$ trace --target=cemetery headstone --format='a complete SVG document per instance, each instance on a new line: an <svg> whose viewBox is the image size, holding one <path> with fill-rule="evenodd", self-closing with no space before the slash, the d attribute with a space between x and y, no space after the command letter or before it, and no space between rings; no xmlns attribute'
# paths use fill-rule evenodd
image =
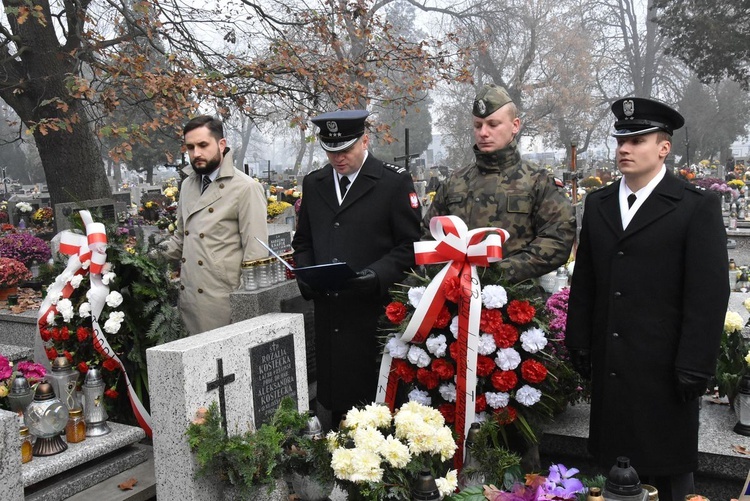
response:
<svg viewBox="0 0 750 501"><path fill-rule="evenodd" d="M270 417L284 396L296 397L300 412L308 409L304 327L302 314L270 313L159 346L147 350L157 494L158 499L202 500L219 500L223 486L213 479L195 479L196 466L185 435L188 423L193 419L198 408L207 407L214 401L219 403L228 433L235 434L256 428Z"/></svg>
<svg viewBox="0 0 750 501"><path fill-rule="evenodd" d="M109 198L102 198L76 202L64 203L57 203L54 207L54 215L56 230L58 232L69 229L73 227L69 218L73 214L77 214L79 210L88 209L97 221L102 222L116 222L115 204L113 199Z"/></svg>

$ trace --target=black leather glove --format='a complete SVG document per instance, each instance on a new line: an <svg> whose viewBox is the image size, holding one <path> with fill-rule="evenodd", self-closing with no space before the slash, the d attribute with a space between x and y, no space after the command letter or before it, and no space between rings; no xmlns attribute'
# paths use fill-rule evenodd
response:
<svg viewBox="0 0 750 501"><path fill-rule="evenodd" d="M706 393L708 378L679 370L676 370L677 388L678 395L681 401L684 402L692 401Z"/></svg>
<svg viewBox="0 0 750 501"><path fill-rule="evenodd" d="M379 288L379 280L377 274L372 270L367 268L357 272L356 276L348 280L345 285L345 290L364 295L368 295L376 293Z"/></svg>
<svg viewBox="0 0 750 501"><path fill-rule="evenodd" d="M572 365L576 371L584 380L591 380L591 351L587 349L571 349L569 352Z"/></svg>
<svg viewBox="0 0 750 501"><path fill-rule="evenodd" d="M298 277L296 277L297 284L299 289L302 296L306 300L313 300L321 296L320 292L314 289L308 284Z"/></svg>

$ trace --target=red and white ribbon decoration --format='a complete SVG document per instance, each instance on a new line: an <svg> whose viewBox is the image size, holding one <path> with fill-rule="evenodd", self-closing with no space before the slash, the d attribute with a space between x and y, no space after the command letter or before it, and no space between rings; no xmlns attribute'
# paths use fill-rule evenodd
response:
<svg viewBox="0 0 750 501"><path fill-rule="evenodd" d="M62 298L69 298L75 289L70 283L73 276L89 273L91 288L88 294L88 299L91 306L93 341L95 349L106 358L115 360L120 367L125 378L129 399L136 418L139 424L150 438L152 433L150 416L135 392L122 362L111 347L99 325L98 321L110 290L102 281L101 273L106 263L107 236L105 226L101 223L94 222L89 211L83 210L79 212L85 227L86 235L65 231L60 233L60 252L70 256L65 269L48 288L46 297L40 307L38 317L39 336L35 339L35 360L50 370L50 365L41 336L41 329L46 328L48 315L57 313L56 301Z"/></svg>
<svg viewBox="0 0 750 501"><path fill-rule="evenodd" d="M481 285L477 277L476 266L486 267L502 259L502 245L510 237L505 229L487 227L470 230L462 220L455 216L439 216L431 219L429 228L435 241L422 241L414 243L416 264L420 265L447 263L427 287L400 340L404 342L421 343L426 340L445 303L444 282L458 276L460 287L458 335L459 353L457 361L455 429L458 433L457 448L454 458L455 468L460 469L463 462L463 444L475 414L476 368L481 308ZM393 411L399 378L391 369L392 358L386 350L382 359L376 401L386 403Z"/></svg>

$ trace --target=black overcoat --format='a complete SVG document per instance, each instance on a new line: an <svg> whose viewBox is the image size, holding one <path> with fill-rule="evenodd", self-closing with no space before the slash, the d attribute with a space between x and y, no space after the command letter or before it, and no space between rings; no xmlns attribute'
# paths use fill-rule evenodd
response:
<svg viewBox="0 0 750 501"><path fill-rule="evenodd" d="M679 179L668 172L637 212L624 232L622 228L618 196L619 182L587 195L571 288L565 343L570 348L590 348L592 352L592 394L589 449L604 467L615 465L617 456L627 456L639 474L672 475L697 470L698 400L682 403L676 393L675 368L710 377L714 372L729 295L726 235L719 201L716 195Z"/></svg>
<svg viewBox="0 0 750 501"><path fill-rule="evenodd" d="M413 243L420 238L421 210L411 177L405 169L380 161L369 154L340 207L336 196L333 170L330 164L307 175L303 182L303 194L297 229L292 243L296 265L303 266L344 261L357 272L368 267L379 277L379 291L366 297L347 292L329 293L315 299L315 336L318 401L329 410L344 411L356 405L371 403L375 400L380 349L378 338L378 321L388 301L388 287L404 278L406 272L414 266Z"/></svg>

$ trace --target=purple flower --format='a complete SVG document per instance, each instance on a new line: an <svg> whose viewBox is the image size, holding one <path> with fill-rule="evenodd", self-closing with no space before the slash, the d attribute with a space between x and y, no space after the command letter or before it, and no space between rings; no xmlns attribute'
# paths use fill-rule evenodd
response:
<svg viewBox="0 0 750 501"><path fill-rule="evenodd" d="M35 260L39 262L45 262L49 260L51 256L51 252L48 243L30 233L8 233L0 237L0 255L4 257L15 259L23 263L28 267Z"/></svg>
<svg viewBox="0 0 750 501"><path fill-rule="evenodd" d="M8 379L12 374L12 368L7 358L1 355L0 356L0 381Z"/></svg>
<svg viewBox="0 0 750 501"><path fill-rule="evenodd" d="M556 465L552 465L544 487L545 492L549 495L553 495L555 499L573 500L577 498L576 494L583 491L584 487L581 481L572 477L580 471L575 468L568 469L561 463Z"/></svg>

